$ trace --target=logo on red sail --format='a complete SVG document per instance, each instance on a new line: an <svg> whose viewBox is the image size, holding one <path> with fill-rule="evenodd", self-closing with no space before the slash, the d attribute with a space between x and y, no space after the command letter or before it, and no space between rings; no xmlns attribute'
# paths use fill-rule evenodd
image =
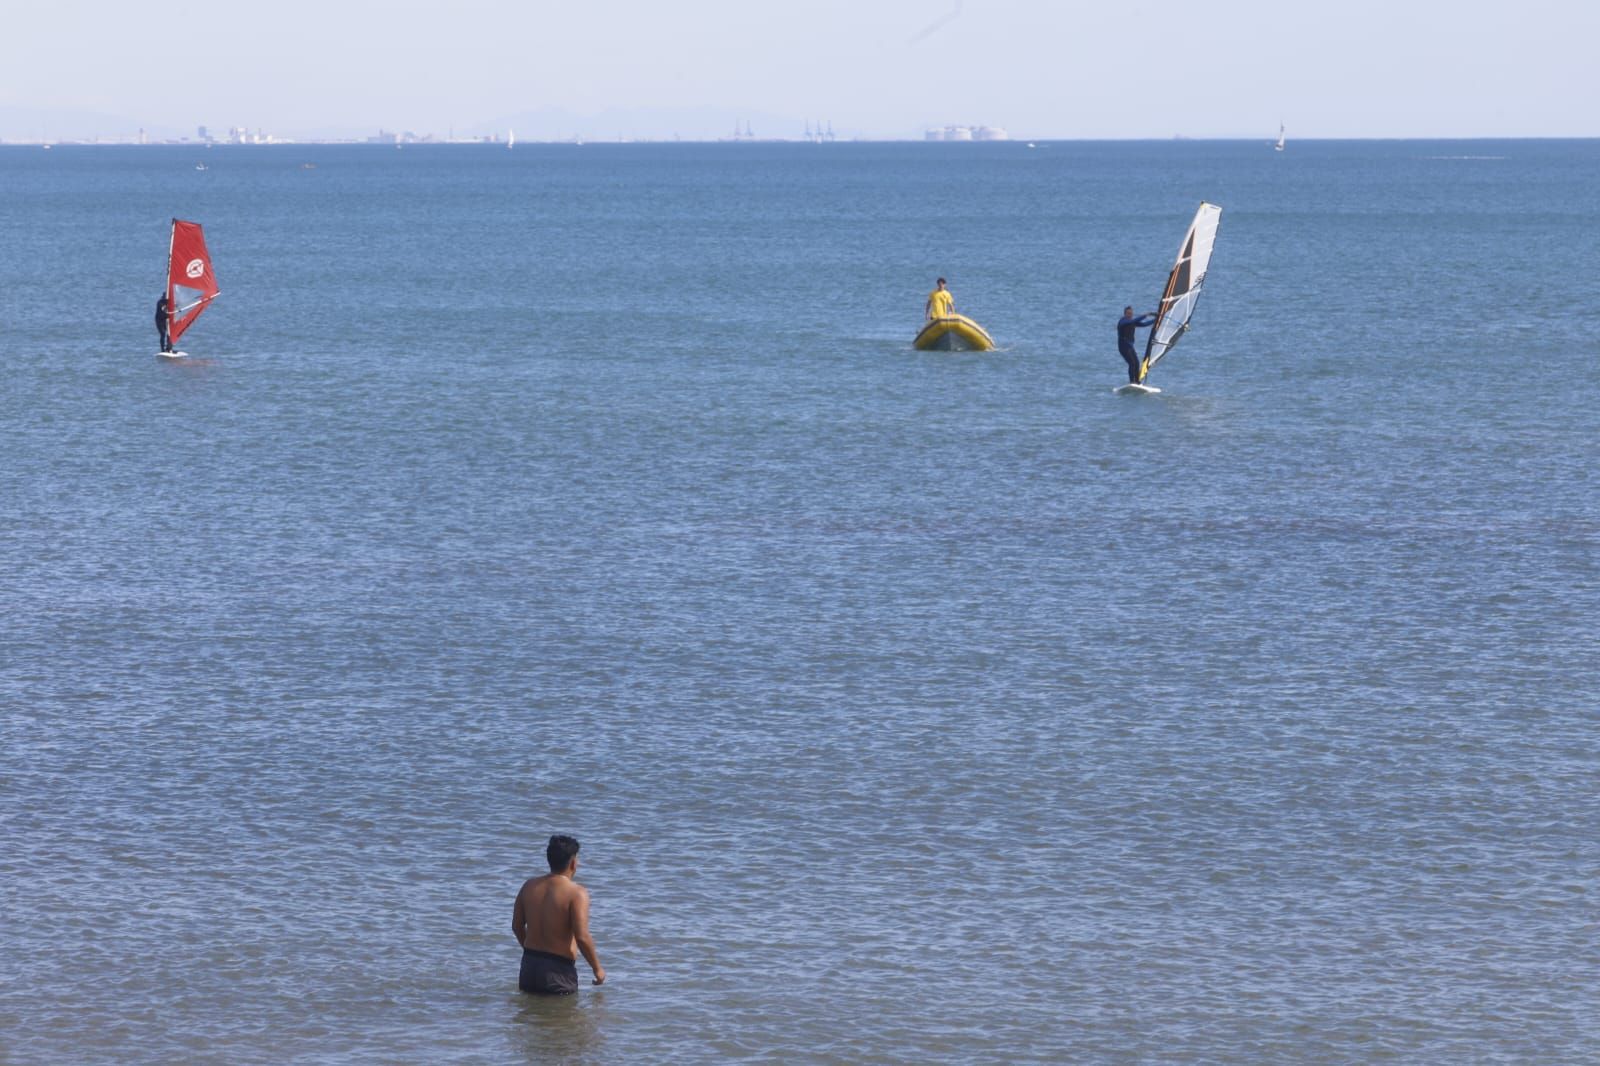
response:
<svg viewBox="0 0 1600 1066"><path fill-rule="evenodd" d="M185 271L188 277L192 279L198 279L205 271L205 264L203 260L199 258L194 258L186 266Z"/></svg>

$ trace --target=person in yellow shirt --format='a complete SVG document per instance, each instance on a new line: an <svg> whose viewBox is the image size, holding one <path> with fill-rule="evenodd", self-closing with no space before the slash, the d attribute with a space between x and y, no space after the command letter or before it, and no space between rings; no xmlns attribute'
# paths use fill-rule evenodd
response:
<svg viewBox="0 0 1600 1066"><path fill-rule="evenodd" d="M926 317L930 320L952 317L955 313L953 296L946 287L946 279L940 276L936 283L936 289L930 293L926 307Z"/></svg>

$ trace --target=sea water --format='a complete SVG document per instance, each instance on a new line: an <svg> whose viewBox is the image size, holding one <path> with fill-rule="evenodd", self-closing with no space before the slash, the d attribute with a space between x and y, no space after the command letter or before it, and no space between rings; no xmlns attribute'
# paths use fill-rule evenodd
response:
<svg viewBox="0 0 1600 1066"><path fill-rule="evenodd" d="M0 149L0 1057L10 1061L970 1061L1578 1061L1600 1048L1600 646L1596 237L1600 230L1600 142L1237 143L421 146ZM607 985L554 1003L518 995L510 903L556 831L577 834ZM1153 305L1198 202L1225 208L1195 326L1153 376L1161 396L1120 398L1115 318ZM223 294L164 363L152 323L173 215L204 223ZM939 275L1002 348L984 355L912 351L926 295Z"/></svg>

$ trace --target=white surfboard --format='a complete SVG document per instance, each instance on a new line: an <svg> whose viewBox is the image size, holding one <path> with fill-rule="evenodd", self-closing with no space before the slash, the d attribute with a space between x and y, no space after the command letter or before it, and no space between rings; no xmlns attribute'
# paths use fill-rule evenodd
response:
<svg viewBox="0 0 1600 1066"><path fill-rule="evenodd" d="M188 358L188 353L179 351L172 351L168 352L158 352L156 357L166 359L181 359Z"/></svg>
<svg viewBox="0 0 1600 1066"><path fill-rule="evenodd" d="M1133 383L1129 383L1115 388L1113 392L1118 395L1142 395L1159 394L1162 390L1156 387Z"/></svg>

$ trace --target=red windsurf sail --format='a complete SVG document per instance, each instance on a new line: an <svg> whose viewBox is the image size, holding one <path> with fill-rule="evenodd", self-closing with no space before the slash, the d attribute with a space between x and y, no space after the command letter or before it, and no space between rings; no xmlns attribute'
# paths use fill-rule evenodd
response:
<svg viewBox="0 0 1600 1066"><path fill-rule="evenodd" d="M167 296L170 319L170 339L174 344L220 292L200 223L173 218L168 265Z"/></svg>

